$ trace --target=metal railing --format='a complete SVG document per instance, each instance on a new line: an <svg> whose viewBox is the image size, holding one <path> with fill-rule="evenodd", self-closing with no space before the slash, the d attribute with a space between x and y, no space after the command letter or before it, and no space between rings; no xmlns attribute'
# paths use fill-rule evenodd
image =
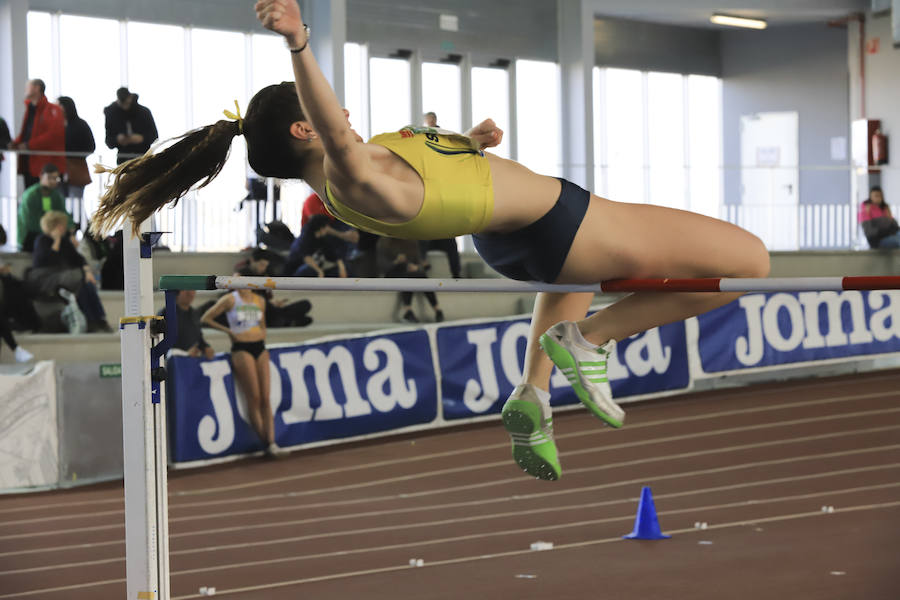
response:
<svg viewBox="0 0 900 600"><path fill-rule="evenodd" d="M763 191L744 195L741 203L723 202L722 183L704 191L707 195L705 212L748 230L761 238L770 250L864 249L868 247L857 221L858 197L865 197L863 190L855 190L855 170L849 166L797 167L808 178L822 172L832 182L836 176L849 183L843 187L852 192L836 192L840 197L827 193L820 202L787 203L775 195L775 186L763 186ZM256 200L241 199L247 192L229 187L223 192L212 187L190 193L176 205L164 208L154 216L153 230L165 232L160 243L174 251L232 251L255 245L257 241L257 226L278 218L286 223L296 236L299 232L302 205L311 188L299 181L282 181L276 211L272 196L272 186L267 186L270 200L259 208ZM10 241L4 249L14 251L18 198L22 191L21 179L14 180L15 160L5 160L0 179L0 220L7 232ZM92 173L92 183L85 188L83 199L67 198L67 207L76 221L84 226L97 206L107 175ZM730 166L713 169L720 183L727 178L741 177L743 172L765 172L767 168ZM86 157L89 167L96 163L115 165L115 154L111 152L96 152L89 155L74 153L68 155ZM245 157L235 156L228 161L239 161L231 167L246 173ZM58 155L61 153L25 151L30 154ZM785 167L769 169L772 178ZM604 172L609 173L614 167L604 165ZM4 151L10 159L17 151ZM686 199L682 206L691 207Z"/></svg>

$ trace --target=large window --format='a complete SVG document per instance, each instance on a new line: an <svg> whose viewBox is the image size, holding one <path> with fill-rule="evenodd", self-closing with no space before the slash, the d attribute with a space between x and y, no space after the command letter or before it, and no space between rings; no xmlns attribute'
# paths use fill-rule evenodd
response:
<svg viewBox="0 0 900 600"><path fill-rule="evenodd" d="M28 79L42 79L47 86L46 93L49 98L54 98L58 96L58 87L54 72L53 44L48 42L53 38L52 32L51 17L50 13L36 12L28 12L27 17L27 37L29 41L41 40L41 43L29 43L27 48L28 70ZM24 97L24 83L20 89L16 91L16 98Z"/></svg>
<svg viewBox="0 0 900 600"><path fill-rule="evenodd" d="M656 205L684 209L688 208L685 192L685 166L684 103L683 76L679 74L659 73L648 73L647 78L647 123L649 143L647 149L649 172L649 203Z"/></svg>
<svg viewBox="0 0 900 600"><path fill-rule="evenodd" d="M349 117L352 128L366 141L371 135L369 124L369 110L367 78L368 53L366 46L353 43L346 43L344 47L345 64L344 77L344 93L345 97L344 106L350 113Z"/></svg>
<svg viewBox="0 0 900 600"><path fill-rule="evenodd" d="M191 34L193 94L192 127L199 127L211 124L223 118L223 109L233 109L233 100L247 98L244 75L246 67L245 59L244 36L238 33L199 29L194 29ZM238 219L232 214L246 194L246 147L243 137L236 137L232 143L231 155L217 178L210 185L196 192L198 208L206 216L197 230L199 247L210 250L223 250L226 240L245 240L249 234L251 210L242 211Z"/></svg>
<svg viewBox="0 0 900 600"><path fill-rule="evenodd" d="M606 142L608 166L606 187L608 196L617 201L641 203L645 202L643 80L641 72L637 71L617 69L606 69L605 78L605 96L601 99L606 112L606 125L607 133Z"/></svg>
<svg viewBox="0 0 900 600"><path fill-rule="evenodd" d="M32 12L27 15L29 78L42 78L47 84L47 97L54 102L59 95L72 96L81 116L89 123L97 144L97 152L87 161L115 165L116 150L106 148L104 107L115 101L116 88L125 85L140 96L140 103L152 111L161 142L179 136L194 128L209 125L223 118L224 108L233 112L236 99L244 112L254 92L268 84L293 79L290 57L277 35L250 34ZM246 202L240 210L240 202L246 195L246 149L243 137L236 137L224 169L210 185L185 197L177 206L155 215L154 228L172 233L163 237L163 243L175 250L201 249L205 251L231 250L247 246L254 238L255 206ZM309 189L303 184L284 186L281 207L299 223L299 209ZM95 210L104 176L95 176L94 183L85 190L84 210L89 214Z"/></svg>
<svg viewBox="0 0 900 600"><path fill-rule="evenodd" d="M689 173L690 207L692 211L718 218L721 195L721 80L715 77L691 75L687 77L688 101L688 125L689 153L688 157Z"/></svg>
<svg viewBox="0 0 900 600"><path fill-rule="evenodd" d="M371 135L398 130L403 127L411 124L411 103L410 62L404 59L372 57L369 62L370 108Z"/></svg>
<svg viewBox="0 0 900 600"><path fill-rule="evenodd" d="M595 189L614 200L673 207L718 217L720 195L721 81L715 77L661 73L608 68L593 68L594 95Z"/></svg>
<svg viewBox="0 0 900 600"><path fill-rule="evenodd" d="M561 114L560 91L560 70L556 63L535 61L519 60L516 64L517 87L516 91L517 117L518 161L538 173L546 175L562 176Z"/></svg>
<svg viewBox="0 0 900 600"><path fill-rule="evenodd" d="M456 132L462 132L461 84L460 68L457 64L434 63L427 62L422 64L422 104L423 112L436 112L438 126L444 129ZM423 124L421 116L417 122Z"/></svg>
<svg viewBox="0 0 900 600"><path fill-rule="evenodd" d="M473 126L488 118L493 119L497 126L505 132L502 143L489 151L508 159L510 155L509 132L509 74L506 69L496 68L484 68L476 67L471 70L472 116Z"/></svg>
<svg viewBox="0 0 900 600"><path fill-rule="evenodd" d="M105 123L104 108L116 99L115 91L122 85L121 75L120 38L119 23L114 20L62 15L59 19L59 69L58 94L51 95L48 85L48 98L55 102L59 94L72 97L79 114L90 126L96 142L96 153L87 159L89 164L99 161L107 165L115 165L115 153L105 145ZM86 188L84 208L89 215L95 210L99 179L95 178L94 183Z"/></svg>
<svg viewBox="0 0 900 600"><path fill-rule="evenodd" d="M183 27L133 22L127 23L128 51L128 86L131 91L139 94L139 102L151 109L161 140L172 138L185 132L189 125L186 114L185 63L185 36ZM158 68L162 64L166 65L165 69Z"/></svg>

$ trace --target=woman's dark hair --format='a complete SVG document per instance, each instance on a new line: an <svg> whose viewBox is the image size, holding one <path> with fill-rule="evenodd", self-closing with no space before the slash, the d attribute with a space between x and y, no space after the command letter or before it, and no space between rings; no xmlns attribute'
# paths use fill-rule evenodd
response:
<svg viewBox="0 0 900 600"><path fill-rule="evenodd" d="M66 121L70 123L77 119L78 117L77 109L72 98L67 96L60 96L58 99L58 103L63 109Z"/></svg>
<svg viewBox="0 0 900 600"><path fill-rule="evenodd" d="M300 167L295 155L287 150L293 144L294 140L290 133L292 123L305 120L293 82L283 82L262 89L250 100L244 122L244 134L248 149L248 160L251 168L261 176L287 179L299 177Z"/></svg>
<svg viewBox="0 0 900 600"><path fill-rule="evenodd" d="M198 183L197 190L207 185L219 174L227 159L233 138L242 133L239 121L220 120L214 124L194 130L180 137L177 142L157 153L149 152L112 169L96 164L95 172L110 172L110 181L91 222L91 232L98 237L111 230L123 218L131 218L133 231L137 233L141 223L167 203L176 203ZM303 166L292 149L291 123L304 119L296 92L291 82L264 87L249 102L243 122L243 133L246 138L250 165L260 175L284 178L297 178Z"/></svg>

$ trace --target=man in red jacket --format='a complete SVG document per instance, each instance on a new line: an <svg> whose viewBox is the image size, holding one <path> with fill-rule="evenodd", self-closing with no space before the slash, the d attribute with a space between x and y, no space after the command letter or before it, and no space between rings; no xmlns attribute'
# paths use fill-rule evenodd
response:
<svg viewBox="0 0 900 600"><path fill-rule="evenodd" d="M50 151L60 153L59 155L37 154L18 154L18 172L25 177L25 189L39 182L41 170L47 163L58 165L62 175L65 171L65 123L64 114L60 106L49 102L45 94L45 83L38 78L28 82L26 86L26 112L19 135L8 147L14 150Z"/></svg>

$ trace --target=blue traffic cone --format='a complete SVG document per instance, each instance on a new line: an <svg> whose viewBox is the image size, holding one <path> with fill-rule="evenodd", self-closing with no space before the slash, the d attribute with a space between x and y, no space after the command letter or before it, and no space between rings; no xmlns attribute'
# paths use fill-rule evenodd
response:
<svg viewBox="0 0 900 600"><path fill-rule="evenodd" d="M626 539L643 539L647 540L666 539L672 537L667 535L662 534L652 497L650 486L643 486L642 492L634 526L633 532L622 537Z"/></svg>

